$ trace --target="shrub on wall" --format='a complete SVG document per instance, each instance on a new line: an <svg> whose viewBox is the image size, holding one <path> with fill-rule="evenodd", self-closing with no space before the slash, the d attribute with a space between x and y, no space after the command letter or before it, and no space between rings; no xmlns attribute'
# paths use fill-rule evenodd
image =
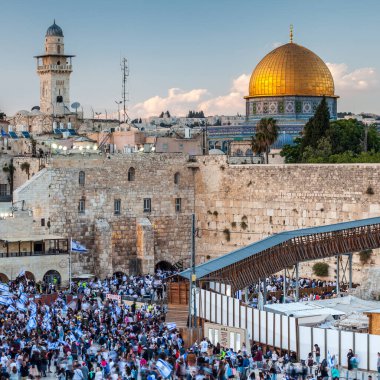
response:
<svg viewBox="0 0 380 380"><path fill-rule="evenodd" d="M230 230L226 228L226 229L223 230L223 233L225 237L227 242L229 242L231 238L230 234Z"/></svg>
<svg viewBox="0 0 380 380"><path fill-rule="evenodd" d="M329 270L329 265L326 263L322 262L318 262L314 264L312 268L315 275L320 277L324 277L328 276Z"/></svg>
<svg viewBox="0 0 380 380"><path fill-rule="evenodd" d="M367 264L370 259L372 254L372 250L370 248L369 250L365 250L360 252L359 254L360 258L360 262L363 264Z"/></svg>

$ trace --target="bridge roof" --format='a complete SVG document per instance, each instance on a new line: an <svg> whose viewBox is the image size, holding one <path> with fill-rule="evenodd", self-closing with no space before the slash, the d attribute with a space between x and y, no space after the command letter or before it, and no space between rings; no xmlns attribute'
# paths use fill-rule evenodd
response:
<svg viewBox="0 0 380 380"><path fill-rule="evenodd" d="M244 247L199 265L195 269L196 279L211 278L217 278L233 285L236 289L240 289L251 284L261 277L273 274L286 267L292 266L297 262L329 257L336 255L380 247L380 217L366 219L282 232L268 237ZM179 274L189 280L191 276L191 267Z"/></svg>

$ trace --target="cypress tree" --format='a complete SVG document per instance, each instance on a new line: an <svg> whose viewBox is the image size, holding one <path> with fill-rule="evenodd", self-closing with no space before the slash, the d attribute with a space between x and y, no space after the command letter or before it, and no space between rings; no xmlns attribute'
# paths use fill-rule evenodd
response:
<svg viewBox="0 0 380 380"><path fill-rule="evenodd" d="M326 137L327 132L329 128L330 113L327 104L326 99L327 98L323 97L315 112L314 116L306 123L304 128L302 141L301 148L302 153L306 147L309 146L313 148L317 148L318 142L322 137Z"/></svg>

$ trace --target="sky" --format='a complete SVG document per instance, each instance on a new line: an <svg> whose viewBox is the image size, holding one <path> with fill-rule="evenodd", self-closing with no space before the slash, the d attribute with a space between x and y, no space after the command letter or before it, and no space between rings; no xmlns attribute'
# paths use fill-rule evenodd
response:
<svg viewBox="0 0 380 380"><path fill-rule="evenodd" d="M168 109L173 115L184 116L189 109L204 110L206 115L232 115L244 112L245 106L243 96L247 95L249 78L256 64L274 48L289 41L289 25L294 24L294 41L312 50L326 62L334 77L336 92L339 96L338 111L369 112L380 114L380 25L378 21L380 0L317 0L313 1L297 0L84 0L1 0L0 45L0 110L10 115L21 109L29 110L39 103L39 81L33 56L42 53L45 33L54 20L64 30L66 54L74 54L70 94L71 102L78 101L83 107L86 115L90 116L92 111L111 114L117 110L116 101L121 100L121 57L127 57L129 66L128 88L129 98L127 105L130 118L154 116Z"/></svg>

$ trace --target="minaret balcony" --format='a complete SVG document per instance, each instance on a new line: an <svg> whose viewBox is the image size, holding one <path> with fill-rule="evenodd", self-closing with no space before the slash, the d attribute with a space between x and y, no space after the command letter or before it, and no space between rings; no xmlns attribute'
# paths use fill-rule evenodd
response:
<svg viewBox="0 0 380 380"><path fill-rule="evenodd" d="M72 65L66 65L68 64L62 65L51 64L49 65L38 65L37 67L37 71L38 73L42 72L51 71L68 72L72 72Z"/></svg>

